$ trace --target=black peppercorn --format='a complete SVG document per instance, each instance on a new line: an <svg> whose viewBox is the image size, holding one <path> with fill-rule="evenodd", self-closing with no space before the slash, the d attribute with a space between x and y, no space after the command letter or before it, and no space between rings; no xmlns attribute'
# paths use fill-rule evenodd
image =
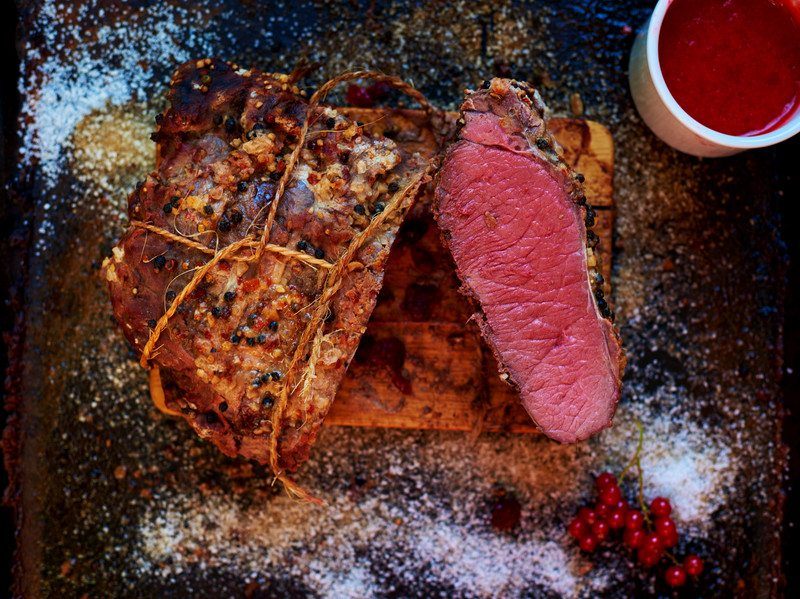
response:
<svg viewBox="0 0 800 599"><path fill-rule="evenodd" d="M210 204L206 204L203 208L204 213L209 216L214 214L214 208Z"/></svg>
<svg viewBox="0 0 800 599"><path fill-rule="evenodd" d="M150 328L152 329L156 327L157 323L158 322L154 319L149 319L147 323Z"/></svg>
<svg viewBox="0 0 800 599"><path fill-rule="evenodd" d="M233 224L237 224L241 223L243 219L243 215L241 211L239 210L232 210L230 214L230 219Z"/></svg>
<svg viewBox="0 0 800 599"><path fill-rule="evenodd" d="M271 408L274 404L275 399L273 395L269 394L267 394L263 397L262 402L262 406L265 408Z"/></svg>
<svg viewBox="0 0 800 599"><path fill-rule="evenodd" d="M218 417L216 413L214 412L207 412L205 415L206 422L210 425L215 425L218 421Z"/></svg>
<svg viewBox="0 0 800 599"><path fill-rule="evenodd" d="M596 214L590 205L586 204L586 210L585 223L587 227L592 227L595 223L595 218Z"/></svg>
<svg viewBox="0 0 800 599"><path fill-rule="evenodd" d="M486 80L484 80L481 85L481 89L489 89L491 84L490 85L490 81Z"/></svg>
<svg viewBox="0 0 800 599"><path fill-rule="evenodd" d="M329 129L333 129L335 126L336 122L334 118L330 117L326 120L326 127Z"/></svg>
<svg viewBox="0 0 800 599"><path fill-rule="evenodd" d="M221 315L222 311L220 307L218 306L213 306L211 310L211 314L215 317L219 317Z"/></svg>
<svg viewBox="0 0 800 599"><path fill-rule="evenodd" d="M234 334L230 336L230 342L234 344L238 344L240 342L240 338L238 335Z"/></svg>
<svg viewBox="0 0 800 599"><path fill-rule="evenodd" d="M171 213L174 207L174 205L170 202L167 203L163 205L163 211L166 215L167 214Z"/></svg>
<svg viewBox="0 0 800 599"><path fill-rule="evenodd" d="M276 321L271 321L268 326L268 328L272 331L277 331L278 327L278 322Z"/></svg>
<svg viewBox="0 0 800 599"><path fill-rule="evenodd" d="M247 182L242 180L238 182L237 187L238 192L242 192L246 191L248 184Z"/></svg>
<svg viewBox="0 0 800 599"><path fill-rule="evenodd" d="M355 212L360 215L365 215L366 211L363 205L359 204L357 204L354 208Z"/></svg>
<svg viewBox="0 0 800 599"><path fill-rule="evenodd" d="M257 320L258 316L258 314L254 313L252 313L247 316L247 319L250 324L251 324Z"/></svg>
<svg viewBox="0 0 800 599"><path fill-rule="evenodd" d="M219 404L218 408L220 412L226 412L228 408L228 406L227 402L224 401Z"/></svg>
<svg viewBox="0 0 800 599"><path fill-rule="evenodd" d="M260 376L260 379L261 383L265 384L269 382L270 382L271 378L269 373L265 373Z"/></svg>
<svg viewBox="0 0 800 599"><path fill-rule="evenodd" d="M236 120L232 117L228 116L225 120L225 128L228 133L233 133L235 130L237 125Z"/></svg>
<svg viewBox="0 0 800 599"><path fill-rule="evenodd" d="M273 381L279 381L281 377L281 373L277 371L272 371L270 374L271 377Z"/></svg>
<svg viewBox="0 0 800 599"><path fill-rule="evenodd" d="M266 342L267 338L265 334L262 333L258 335L256 339L257 343L262 344Z"/></svg>
<svg viewBox="0 0 800 599"><path fill-rule="evenodd" d="M246 338L246 340L247 346L254 346L255 344L255 338L251 337Z"/></svg>
<svg viewBox="0 0 800 599"><path fill-rule="evenodd" d="M308 242L304 240L301 240L297 242L296 246L299 251L305 251L309 246Z"/></svg>
<svg viewBox="0 0 800 599"><path fill-rule="evenodd" d="M170 290L171 291L167 291L165 296L167 300L171 302L172 301L176 298L177 294L177 292Z"/></svg>
<svg viewBox="0 0 800 599"><path fill-rule="evenodd" d="M388 184L388 188L389 192L394 193L396 193L399 189L399 184L395 181L392 182Z"/></svg>
<svg viewBox="0 0 800 599"><path fill-rule="evenodd" d="M236 295L234 291L226 291L223 296L224 300L230 302L234 299Z"/></svg>
<svg viewBox="0 0 800 599"><path fill-rule="evenodd" d="M321 259L324 258L325 254L324 250L320 248L316 248L314 251L314 255L317 259Z"/></svg>
<svg viewBox="0 0 800 599"><path fill-rule="evenodd" d="M163 269L166 264L166 258L162 255L158 255L160 256L155 257L153 261L154 266L159 270Z"/></svg>
<svg viewBox="0 0 800 599"><path fill-rule="evenodd" d="M227 218L223 218L218 222L217 226L217 230L221 232L226 232L230 231L231 227L231 223Z"/></svg>
<svg viewBox="0 0 800 599"><path fill-rule="evenodd" d="M550 145L549 141L545 138L544 137L541 137L537 138L536 143L537 147L541 150L546 151L550 149Z"/></svg>
<svg viewBox="0 0 800 599"><path fill-rule="evenodd" d="M380 202L379 202L375 204L373 211L373 213L377 215L378 214L382 213L384 211L385 207L384 203Z"/></svg>
<svg viewBox="0 0 800 599"><path fill-rule="evenodd" d="M262 123L256 123L250 131L246 135L247 140L251 140L257 137L261 131L267 130L267 126Z"/></svg>

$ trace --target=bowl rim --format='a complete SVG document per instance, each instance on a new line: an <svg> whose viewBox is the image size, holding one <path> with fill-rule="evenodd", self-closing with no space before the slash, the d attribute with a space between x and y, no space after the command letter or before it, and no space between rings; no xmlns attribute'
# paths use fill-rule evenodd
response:
<svg viewBox="0 0 800 599"><path fill-rule="evenodd" d="M705 126L690 115L682 108L669 91L662 72L658 53L659 37L664 18L669 7L674 0L659 0L647 25L646 45L647 67L657 93L668 111L695 135L714 144L740 149L760 148L781 142L800 132L800 107L795 107L795 114L785 123L776 129L762 134L751 136L739 136L722 133Z"/></svg>

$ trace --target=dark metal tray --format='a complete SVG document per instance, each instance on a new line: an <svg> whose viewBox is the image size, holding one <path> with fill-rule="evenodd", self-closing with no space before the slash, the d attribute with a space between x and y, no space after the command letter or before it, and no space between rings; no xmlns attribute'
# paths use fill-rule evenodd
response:
<svg viewBox="0 0 800 599"><path fill-rule="evenodd" d="M5 448L19 528L16 591L32 596L619 596L668 593L656 573L641 572L615 547L582 557L564 533L567 520L591 493L591 474L622 464L633 445L635 419L645 424L647 491L673 496L684 537L680 551L696 551L707 557L707 571L685 596L773 596L779 589L782 451L779 384L785 264L777 207L787 183L789 157L781 147L714 161L701 161L672 152L649 133L635 113L627 91L626 64L634 30L647 18L650 2L338 2L119 2L101 0L71 3L19 1L22 72L21 150L13 191L30 207L29 242L24 247L26 284L13 305L19 311L11 358L9 400L18 414L8 429ZM97 268L123 226L124 198L151 161L150 131L172 68L182 59L214 55L271 70L288 70L300 57L323 65L308 80L309 87L349 67L376 68L405 77L443 107L455 108L464 88L495 74L531 80L557 114L579 111L578 94L588 116L607 125L615 136L617 224L614 283L618 317L630 357L624 394L615 429L580 447L559 447L542 438L326 428L301 479L330 502L326 508L293 503L278 493L263 470L222 457L183 426L156 415L147 396L146 379L115 330ZM500 491L521 504L521 519L510 533L492 528L489 515Z"/></svg>

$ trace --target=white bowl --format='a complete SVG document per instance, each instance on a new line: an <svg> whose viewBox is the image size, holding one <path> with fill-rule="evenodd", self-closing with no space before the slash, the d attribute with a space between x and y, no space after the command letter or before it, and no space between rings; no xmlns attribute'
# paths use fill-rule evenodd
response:
<svg viewBox="0 0 800 599"><path fill-rule="evenodd" d="M725 134L712 130L691 117L677 102L668 89L661 70L658 52L659 37L665 14L672 0L659 0L648 22L637 35L630 57L629 70L629 80L632 96L637 109L645 122L656 135L671 146L685 153L703 157L715 157L732 155L745 150L773 145L791 137L800 131L800 109L782 126L763 134L751 136L738 136Z"/></svg>

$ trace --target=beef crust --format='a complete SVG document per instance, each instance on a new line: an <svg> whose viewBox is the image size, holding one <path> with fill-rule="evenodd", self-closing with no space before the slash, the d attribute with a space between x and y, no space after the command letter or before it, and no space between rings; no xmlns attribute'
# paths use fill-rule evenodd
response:
<svg viewBox="0 0 800 599"><path fill-rule="evenodd" d="M130 227L104 265L115 317L129 342L141 355L155 325L198 268L210 260L209 253L153 231L152 227L198 242L210 250L221 249L263 229L282 174L299 139L305 118L311 122L304 144L277 209L269 238L271 244L303 254L302 259L267 251L256 263L233 259L221 260L178 306L149 361L160 369L166 411L183 417L201 437L212 441L228 456L240 455L266 464L270 461L271 416L300 336L311 318L324 286L326 271L397 193L419 179L427 164L386 138L368 135L357 123L326 106L310 109L292 76L241 69L223 61L208 59L183 63L171 81L168 110L157 118L157 167L129 198ZM414 196L410 193L360 247L330 304L329 313L308 351L296 364L279 428L280 468L292 471L305 461L374 307L382 283L384 264L400 223Z"/></svg>

